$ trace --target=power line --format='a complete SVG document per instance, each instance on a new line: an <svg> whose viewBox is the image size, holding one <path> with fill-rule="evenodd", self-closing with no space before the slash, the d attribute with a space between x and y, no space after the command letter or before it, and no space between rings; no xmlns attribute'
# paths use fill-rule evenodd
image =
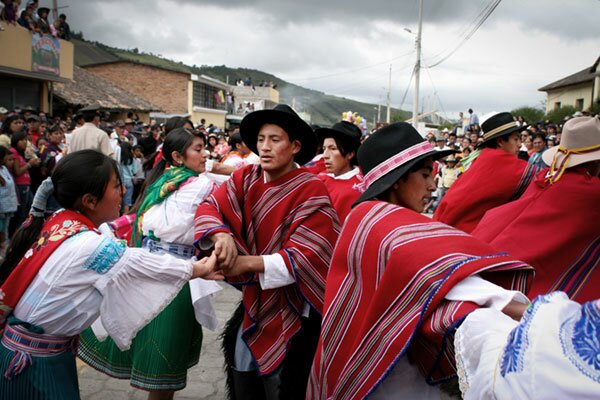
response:
<svg viewBox="0 0 600 400"><path fill-rule="evenodd" d="M372 82L376 80L381 79L381 76L375 75L366 79L362 79L358 81L353 83L334 86L333 88L317 89L321 91L342 94L348 91L358 88L364 87L366 83ZM406 64L396 69L396 74L404 70L408 67L410 67L410 64Z"/></svg>
<svg viewBox="0 0 600 400"><path fill-rule="evenodd" d="M350 70L319 76L307 78L288 78L288 80L292 81L308 81L322 79L351 73L359 71L376 67L384 64L388 64L391 62L407 56L412 55L413 50L402 54L398 56L391 59L374 64L369 65Z"/></svg>
<svg viewBox="0 0 600 400"><path fill-rule="evenodd" d="M423 68L432 68L440 64L446 60L451 56L470 39L473 35L482 25L497 7L502 0L493 0L480 14L480 18L476 22L474 26L465 36L448 54L438 61L432 64Z"/></svg>
<svg viewBox="0 0 600 400"><path fill-rule="evenodd" d="M401 109L404 104L406 98L415 73L416 67L415 65L415 68L413 68L411 75L401 102L399 109Z"/></svg>
<svg viewBox="0 0 600 400"><path fill-rule="evenodd" d="M467 36L469 31L473 29L479 19L482 18L487 9L490 7L491 3L482 2L483 7L479 11L476 16L471 19L472 23L470 24L465 24L461 25L462 29L457 36L456 42L463 39ZM445 49L433 56L426 58L429 59L435 59L442 56L446 51Z"/></svg>
<svg viewBox="0 0 600 400"><path fill-rule="evenodd" d="M438 94L437 88L436 87L434 83L431 75L429 69L426 69L428 75L432 86L434 90L434 96L437 97L438 100L441 108L446 120L448 121L449 119L447 114L443 106L442 100Z"/></svg>

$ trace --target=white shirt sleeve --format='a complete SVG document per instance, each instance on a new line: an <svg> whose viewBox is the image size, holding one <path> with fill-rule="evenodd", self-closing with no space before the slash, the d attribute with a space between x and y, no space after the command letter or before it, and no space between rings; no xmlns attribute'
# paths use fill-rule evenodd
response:
<svg viewBox="0 0 600 400"><path fill-rule="evenodd" d="M42 327L46 333L64 336L73 336L78 334L100 317L104 329L122 349L126 349L137 332L160 312L178 293L191 276L192 266L190 261L177 259L169 255L161 255L137 248L127 248L124 242L89 231L85 231L70 237L57 248L44 264L13 311L17 318Z"/></svg>
<svg viewBox="0 0 600 400"><path fill-rule="evenodd" d="M269 255L263 255L264 269L264 273L258 273L261 289L273 289L290 285L295 283L296 281L294 276L290 274L281 255L277 253ZM304 317L309 317L310 305L306 301L303 306L302 315Z"/></svg>
<svg viewBox="0 0 600 400"><path fill-rule="evenodd" d="M93 286L102 294L102 301L100 307L100 316L103 327L121 350L127 350L137 332L160 313L175 297L191 276L193 267L190 260L182 260L167 254L155 254L139 248L128 248L121 258L116 262L112 269L114 273L100 276Z"/></svg>
<svg viewBox="0 0 600 400"><path fill-rule="evenodd" d="M492 309L501 310L513 300L526 304L530 303L525 295L517 291L507 290L484 279L477 275L472 275L463 280L456 285L446 294L445 299L453 301L471 301L483 307L494 308Z"/></svg>
<svg viewBox="0 0 600 400"><path fill-rule="evenodd" d="M269 289L273 289L289 285L295 283L295 279L289 272L281 255L277 253L270 255L263 255L264 268L264 272L259 274L260 287L264 290Z"/></svg>

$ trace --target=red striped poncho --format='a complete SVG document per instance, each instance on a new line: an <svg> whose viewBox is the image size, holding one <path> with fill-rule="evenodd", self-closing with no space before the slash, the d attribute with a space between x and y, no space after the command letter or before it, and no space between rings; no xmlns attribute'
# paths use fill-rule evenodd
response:
<svg viewBox="0 0 600 400"><path fill-rule="evenodd" d="M435 222L411 210L380 201L368 201L356 206L348 216L335 249L327 281L321 337L311 372L306 399L361 399L373 392L402 356L408 355L420 368L431 384L455 375L455 369L451 336L455 328L465 315L477 307L474 303L445 301L444 297L454 285L470 275L477 274L504 287L519 290L525 290L532 267L505 255L495 254L490 246L457 229Z"/></svg>
<svg viewBox="0 0 600 400"><path fill-rule="evenodd" d="M279 367L286 355L288 342L301 327L301 314L306 301L321 315L322 310L326 277L334 246L339 233L339 223L324 185L313 175L300 168L292 171L277 180L265 183L261 167L252 165L239 170L197 209L195 220L195 237L197 241L219 232L232 232L240 255L265 255L278 253L282 256L290 274L296 278L296 284L274 289L262 290L259 283L258 274L245 274L227 279L230 283L242 285L245 313L243 323L243 338L249 347L258 366L259 374L269 374Z"/></svg>
<svg viewBox="0 0 600 400"><path fill-rule="evenodd" d="M538 174L534 182L519 200L488 211L472 234L489 243L496 249L508 252L512 255L529 263L535 268L536 273L529 295L531 299L538 295L557 290L564 291L572 299L582 303L597 299L600 285L600 205L600 178L589 175L582 166L567 169L563 176L555 184L550 184L545 181L546 169Z"/></svg>
<svg viewBox="0 0 600 400"><path fill-rule="evenodd" d="M513 155L502 150L486 148L481 153L468 170L462 174L447 192L434 213L433 219L442 222L469 233L474 229L486 211L519 198L534 178L537 168Z"/></svg>

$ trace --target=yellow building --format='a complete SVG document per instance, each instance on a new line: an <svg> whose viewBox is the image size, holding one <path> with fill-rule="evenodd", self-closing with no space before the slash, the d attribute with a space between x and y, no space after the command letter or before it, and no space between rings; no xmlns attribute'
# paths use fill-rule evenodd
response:
<svg viewBox="0 0 600 400"><path fill-rule="evenodd" d="M29 108L47 113L51 112L52 86L54 82L68 82L73 79L74 49L72 43L46 35L35 35L23 27L8 24L0 34L0 106L4 107L9 110Z"/></svg>
<svg viewBox="0 0 600 400"><path fill-rule="evenodd" d="M231 90L231 86L223 82L205 75L201 75L191 74L188 93L188 108L190 111L190 118L195 124L199 124L203 119L206 127L212 124L221 129L226 129L226 118L228 106L227 97Z"/></svg>
<svg viewBox="0 0 600 400"><path fill-rule="evenodd" d="M580 110L587 110L591 108L593 104L597 104L600 100L600 56L592 66L547 85L537 90L547 92L546 113L564 106L572 106Z"/></svg>

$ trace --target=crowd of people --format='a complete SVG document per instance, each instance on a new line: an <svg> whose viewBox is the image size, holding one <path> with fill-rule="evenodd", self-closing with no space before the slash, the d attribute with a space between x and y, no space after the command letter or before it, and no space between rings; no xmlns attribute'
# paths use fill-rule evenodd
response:
<svg viewBox="0 0 600 400"><path fill-rule="evenodd" d="M45 35L50 35L65 40L71 40L71 31L65 14L60 14L52 23L49 21L50 9L46 7L39 7L39 0L27 0L23 8L21 8L22 0L1 0L0 20L10 24L18 25L34 33Z"/></svg>
<svg viewBox="0 0 600 400"><path fill-rule="evenodd" d="M547 123L529 124L505 111L480 120L470 109L468 123L424 137L406 122L388 124L366 135L354 120L345 118L329 127L310 127L290 106L249 112L238 127L225 131L177 116L162 123L142 123L133 111L122 121L95 107L86 107L76 114L57 118L30 110L0 111L0 221L3 262L0 268L0 398L79 398L75 357L104 373L149 392L148 399L170 399L187 384L187 370L199 361L203 329L219 330L212 299L225 282L241 290L242 300L222 331L228 392L230 399L277 399L440 398L441 394L467 398L591 398L600 396L600 303L596 289L600 283L600 118L577 114L560 126Z"/></svg>

